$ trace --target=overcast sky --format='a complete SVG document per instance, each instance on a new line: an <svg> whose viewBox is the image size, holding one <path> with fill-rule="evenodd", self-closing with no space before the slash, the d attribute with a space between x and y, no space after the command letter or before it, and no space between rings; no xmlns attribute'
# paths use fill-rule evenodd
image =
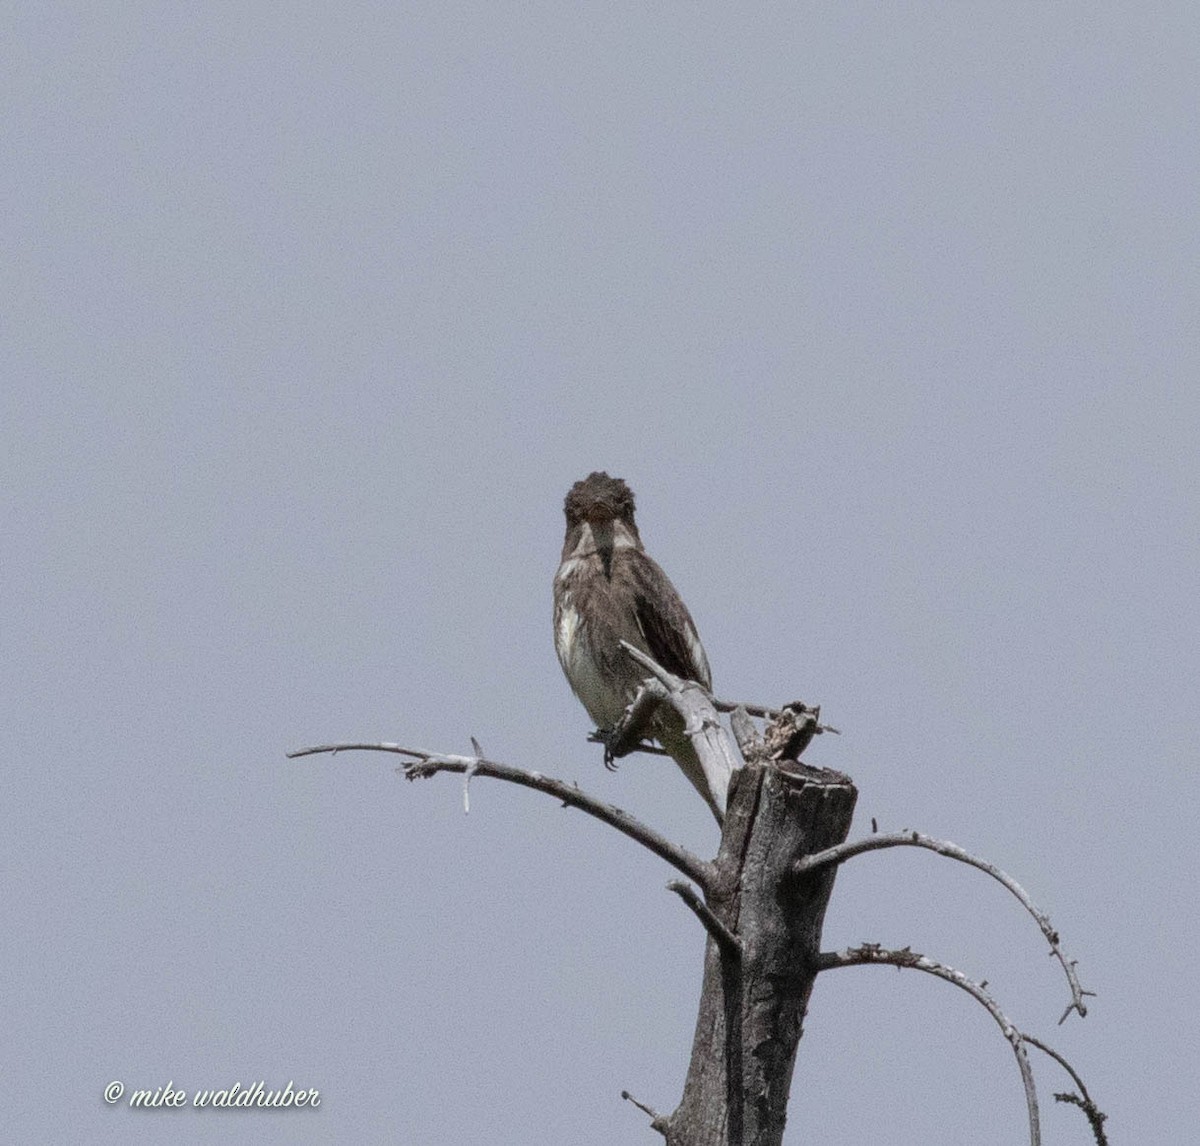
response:
<svg viewBox="0 0 1200 1146"><path fill-rule="evenodd" d="M923 852L864 855L838 875L824 945L905 944L983 980L1017 1023L1067 1054L1109 1116L1113 1143L1180 1144L1200 1125L1197 928L1200 252L1198 240L1200 12L1181 3L767 4L46 4L9 6L0 38L0 371L0 662L4 1136L14 1141L641 1145L659 1140L621 1090L669 1112L681 1096L698 1000L704 936L665 884L675 872L622 837L536 793L476 779L467 817L455 777L405 784L384 755L285 760L287 749L334 740L382 740L489 756L574 780L708 857L718 844L709 812L669 761L634 757L609 775L553 655L549 605L567 487L594 468L627 478L637 494L642 535L695 614L721 696L768 703L804 697L844 733L815 742L806 759L850 773L861 790L853 835L910 826L949 839L1004 866L1051 915L1094 998L1089 1015L1056 1027L1068 990L1032 920L981 874ZM1023 1096L1009 1048L981 1008L943 982L889 969L847 969L818 980L797 1062L786 1142L1014 1145L1026 1141ZM186 1092L259 1082L320 1090L319 1108L283 1112L131 1111L127 1094L171 1082ZM1051 1100L1070 1080L1037 1059L1047 1144L1091 1142L1080 1114Z"/></svg>

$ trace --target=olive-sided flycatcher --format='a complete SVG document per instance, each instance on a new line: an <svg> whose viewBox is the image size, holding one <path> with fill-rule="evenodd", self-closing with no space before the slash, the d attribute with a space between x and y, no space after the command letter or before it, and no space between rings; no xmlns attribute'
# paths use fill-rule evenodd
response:
<svg viewBox="0 0 1200 1146"><path fill-rule="evenodd" d="M566 536L553 588L556 653L570 686L600 730L611 730L633 698L647 673L620 646L623 639L678 676L711 689L710 667L690 614L667 575L644 550L634 518L634 496L627 483L604 472L595 472L572 486L565 499ZM721 812L710 792L699 761L676 711L661 705L652 724L654 734L721 820Z"/></svg>

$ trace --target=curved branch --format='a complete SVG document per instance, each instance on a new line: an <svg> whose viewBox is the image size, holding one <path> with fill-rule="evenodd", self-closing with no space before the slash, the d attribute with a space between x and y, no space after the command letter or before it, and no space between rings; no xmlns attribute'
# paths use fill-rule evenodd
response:
<svg viewBox="0 0 1200 1146"><path fill-rule="evenodd" d="M566 782L534 772L473 756L448 755L406 748L393 743L346 743L307 747L287 753L289 760L315 754L332 754L352 750L388 752L413 757L413 761L402 766L403 775L410 780L432 776L439 772L464 773L498 779L544 792L561 800L564 805L575 807L617 829L675 867L707 892L712 880L712 867L621 809L601 801Z"/></svg>
<svg viewBox="0 0 1200 1146"><path fill-rule="evenodd" d="M1058 1093L1054 1095L1056 1101L1073 1104L1079 1106L1089 1121L1097 1146L1107 1146L1108 1140L1102 1124L1108 1117L1095 1104L1078 1074L1063 1056L1036 1038L1027 1034L1022 1036L1024 1041L1036 1047L1059 1063L1072 1078L1081 1094Z"/></svg>
<svg viewBox="0 0 1200 1146"><path fill-rule="evenodd" d="M1058 933L1047 915L1034 905L1027 893L1015 880L995 865L971 854L952 842L939 840L914 831L904 831L882 835L876 835L839 845L811 855L798 862L795 870L798 875L829 864L839 864L856 855L870 851L900 846L913 846L927 849L981 870L1002 884L1022 905L1036 921L1067 977L1072 1000L1059 1020L1060 1025L1073 1010L1086 1017L1085 996L1094 996L1094 992L1083 990L1078 978L1075 960L1068 959L1060 944Z"/></svg>
<svg viewBox="0 0 1200 1146"><path fill-rule="evenodd" d="M989 1011L1013 1049L1024 1086L1029 1120L1031 1146L1040 1146L1041 1140L1036 1090L1023 1036L980 985L959 972L908 949L898 951L885 949L877 944L866 944L838 952L823 952L818 957L818 970L822 971L834 968L870 964L882 964L919 970L947 981L967 992Z"/></svg>

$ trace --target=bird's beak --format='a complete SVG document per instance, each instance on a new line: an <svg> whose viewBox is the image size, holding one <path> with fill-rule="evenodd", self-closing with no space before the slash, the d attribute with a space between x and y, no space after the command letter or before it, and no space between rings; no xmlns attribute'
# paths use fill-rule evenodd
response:
<svg viewBox="0 0 1200 1146"><path fill-rule="evenodd" d="M596 549L601 559L606 577L610 577L615 540L614 525L614 517L609 514L599 514L588 519Z"/></svg>

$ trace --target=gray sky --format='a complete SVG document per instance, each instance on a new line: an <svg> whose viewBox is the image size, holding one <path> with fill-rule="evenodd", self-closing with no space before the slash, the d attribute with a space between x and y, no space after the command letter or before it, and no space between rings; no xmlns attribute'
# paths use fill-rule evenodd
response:
<svg viewBox="0 0 1200 1146"><path fill-rule="evenodd" d="M473 733L492 757L574 779L708 856L718 841L707 810L668 761L635 758L607 775L552 653L549 595L566 488L594 467L625 477L638 493L641 533L691 605L723 696L768 702L805 697L845 734L816 742L807 758L851 773L861 790L855 831L917 827L996 860L1050 912L1095 999L1089 1017L1055 1028L1067 990L1031 920L984 876L923 853L863 856L839 875L824 941L911 946L988 982L1016 1022L1067 1053L1109 1115L1113 1142L1182 1143L1198 1125L1196 1035L1198 480L1197 10L1193 4L701 5L27 5L3 18L0 191L3 725L2 813L5 1133L15 1141L163 1142L654 1143L622 1088L667 1111L682 1092L699 989L703 937L650 854L540 795L477 780L467 818L455 779L405 785L384 756L285 761L287 748L336 739L381 739L464 752ZM818 981L797 1066L787 1141L1012 1144L1024 1142L1023 1098L1009 1049L981 1009L944 983L884 969L853 969ZM101 1098L113 1079L128 1087L316 1086L322 1106L295 1112L134 1111ZM1047 1142L1088 1143L1084 1121L1050 1099L1068 1080L1039 1060Z"/></svg>

